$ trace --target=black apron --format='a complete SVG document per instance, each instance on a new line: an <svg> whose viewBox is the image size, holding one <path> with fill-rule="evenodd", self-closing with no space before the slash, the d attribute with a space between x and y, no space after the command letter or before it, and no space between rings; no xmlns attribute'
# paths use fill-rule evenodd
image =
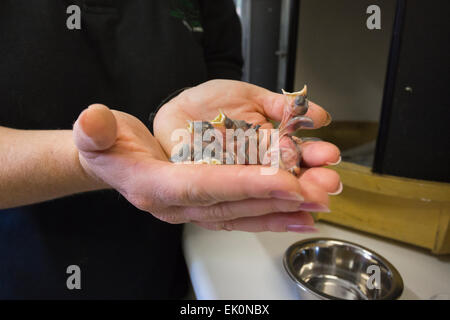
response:
<svg viewBox="0 0 450 320"><path fill-rule="evenodd" d="M20 129L69 129L81 111L92 103L102 103L110 107L130 113L146 123L149 115L164 97L177 89L198 84L212 77L220 77L219 65L224 65L223 77L239 79L241 66L240 49L240 34L231 39L223 31L219 40L214 37L209 41L204 18L207 13L200 2L184 0L173 1L115 0L1 0L0 5L0 125ZM115 191L99 191L0 212L0 299L97 298L179 298L184 292L187 276L181 249L181 225L170 225L159 221L150 214L137 210ZM221 7L207 10L224 10L229 19L222 21L232 33L240 28L230 1L221 1ZM78 265L81 270L81 290L68 290L66 284L68 265ZM81 8L81 30L67 28L67 7L74 4ZM232 50L225 54L224 63L214 62L214 45L221 41L235 43ZM211 20L208 31L211 36L217 25Z"/></svg>

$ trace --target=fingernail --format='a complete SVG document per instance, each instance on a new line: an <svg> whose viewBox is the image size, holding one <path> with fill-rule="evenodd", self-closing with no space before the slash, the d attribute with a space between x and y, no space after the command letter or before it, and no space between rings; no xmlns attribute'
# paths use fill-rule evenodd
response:
<svg viewBox="0 0 450 320"><path fill-rule="evenodd" d="M340 194L341 192L342 194L343 188L343 184L341 181L338 189L338 190L332 193L327 193L330 195L335 196Z"/></svg>
<svg viewBox="0 0 450 320"><path fill-rule="evenodd" d="M324 126L328 126L332 121L332 119L331 115L327 112L325 113L327 113L327 117L325 122L324 125Z"/></svg>
<svg viewBox="0 0 450 320"><path fill-rule="evenodd" d="M342 160L342 158L340 155L339 158L336 162L332 163L334 162L327 162L326 164L330 166L334 166L340 164Z"/></svg>
<svg viewBox="0 0 450 320"><path fill-rule="evenodd" d="M330 212L330 209L326 206L322 204L316 203L309 203L305 202L301 204L300 205L299 209L303 211L314 212Z"/></svg>
<svg viewBox="0 0 450 320"><path fill-rule="evenodd" d="M318 229L312 226L304 225L287 225L286 227L286 231L290 232L303 233L315 233L319 231Z"/></svg>
<svg viewBox="0 0 450 320"><path fill-rule="evenodd" d="M270 197L284 200L303 201L304 201L304 198L299 194L294 192L278 191L271 191L269 195L270 195Z"/></svg>

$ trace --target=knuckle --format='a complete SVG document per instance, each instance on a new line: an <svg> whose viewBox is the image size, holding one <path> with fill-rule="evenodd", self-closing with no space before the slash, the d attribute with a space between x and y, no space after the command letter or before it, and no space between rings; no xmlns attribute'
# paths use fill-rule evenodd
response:
<svg viewBox="0 0 450 320"><path fill-rule="evenodd" d="M224 222L222 221L217 221L215 222L194 222L197 224L206 229L213 231L219 231L224 230Z"/></svg>
<svg viewBox="0 0 450 320"><path fill-rule="evenodd" d="M223 224L222 229L227 231L231 231L235 230L235 225L234 221L230 220L231 221L225 221Z"/></svg>
<svg viewBox="0 0 450 320"><path fill-rule="evenodd" d="M179 224L187 222L182 216L176 213L170 212L172 213L165 213L159 214L158 213L157 218L164 222L171 224Z"/></svg>
<svg viewBox="0 0 450 320"><path fill-rule="evenodd" d="M276 201L270 201L269 208L271 212L274 212L283 211L287 208L285 208L288 204L287 205L287 201L280 201L274 200Z"/></svg>
<svg viewBox="0 0 450 320"><path fill-rule="evenodd" d="M260 232L269 231L273 231L273 229L271 227L271 223L266 219L262 219L259 230Z"/></svg>
<svg viewBox="0 0 450 320"><path fill-rule="evenodd" d="M265 212L268 213L281 212L285 211L289 211L291 206L291 201L285 200L269 200L265 201Z"/></svg>
<svg viewBox="0 0 450 320"><path fill-rule="evenodd" d="M229 219L232 215L232 213L230 209L225 205L218 204L220 205L215 205L208 208L207 210L209 211L207 215L208 215L208 219L209 218L220 220L225 220Z"/></svg>
<svg viewBox="0 0 450 320"><path fill-rule="evenodd" d="M218 222L216 222L212 223L211 228L212 226L212 230L219 231L224 230L224 225L226 224L222 221Z"/></svg>
<svg viewBox="0 0 450 320"><path fill-rule="evenodd" d="M187 187L185 190L185 198L188 202L193 204L204 205L209 203L209 196L207 192L203 187L198 184L191 184L188 189Z"/></svg>
<svg viewBox="0 0 450 320"><path fill-rule="evenodd" d="M298 201L278 201L276 205L276 210L272 211L275 212L288 212L299 211L300 206Z"/></svg>
<svg viewBox="0 0 450 320"><path fill-rule="evenodd" d="M193 176L187 183L177 184L174 189L168 190L166 194L170 194L174 201L181 205L205 205L209 204L209 200L210 198L208 193L203 186L203 182Z"/></svg>
<svg viewBox="0 0 450 320"><path fill-rule="evenodd" d="M157 203L161 206L168 206L176 203L180 198L180 194L177 193L178 190L174 188L170 185L163 183L154 188L154 189L152 193L154 198L155 198Z"/></svg>

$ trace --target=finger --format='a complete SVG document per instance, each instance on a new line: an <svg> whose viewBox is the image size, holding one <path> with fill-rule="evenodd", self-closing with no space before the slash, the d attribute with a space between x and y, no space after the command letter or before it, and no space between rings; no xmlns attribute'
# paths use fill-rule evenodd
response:
<svg viewBox="0 0 450 320"><path fill-rule="evenodd" d="M285 171L275 168L273 172L266 172L267 167L252 165L240 165L172 164L167 163L163 170L159 170L149 177L149 182L155 185L153 192L162 193L156 198L161 198L173 205L184 206L201 206L210 205L226 201L236 201L248 199L267 199L271 198L296 201L304 201L298 180L292 175ZM164 181L165 183L154 184L153 181Z"/></svg>
<svg viewBox="0 0 450 320"><path fill-rule="evenodd" d="M340 161L340 150L334 145L328 142L320 141L313 142L306 142L301 144L302 152L302 165L309 167L316 167L330 165L337 165Z"/></svg>
<svg viewBox="0 0 450 320"><path fill-rule="evenodd" d="M309 168L301 173L299 178L306 183L310 183L322 188L330 195L335 195L339 194L342 190L342 184L339 176L337 172L333 170L326 168Z"/></svg>
<svg viewBox="0 0 450 320"><path fill-rule="evenodd" d="M327 126L331 123L332 119L331 115L323 108L313 102L308 100L309 107L307 112L305 115L313 120L314 124L315 125L311 128L306 128L305 126L305 129L316 129L322 127Z"/></svg>
<svg viewBox="0 0 450 320"><path fill-rule="evenodd" d="M219 203L211 206L191 207L184 208L182 214L190 221L217 221L230 220L245 217L260 216L275 212L295 212L301 210L302 202L285 200L271 199L249 199L239 201Z"/></svg>
<svg viewBox="0 0 450 320"><path fill-rule="evenodd" d="M156 190L157 194L153 194L153 198L163 200L164 203L178 204L158 213L152 212L155 216L164 221L172 223L184 223L192 221L199 221L203 222L214 221L225 221L245 217L261 216L275 212L294 212L298 211L319 212L329 212L328 205L328 189L320 185L322 183L309 179L300 178L297 183L301 191L305 196L304 200L294 199L296 200L268 199L248 199L237 201L222 202L210 205L205 205L212 201L210 196L198 198L193 198L193 195L178 195L173 193L169 196L161 194ZM290 198L292 194L278 193L270 193L275 196ZM173 191L173 187L169 186L165 186L163 190ZM195 204L191 207L184 207L191 204ZM243 197L240 193L237 197ZM297 198L297 193L293 195Z"/></svg>
<svg viewBox="0 0 450 320"><path fill-rule="evenodd" d="M262 232L266 231L277 232L285 232L289 231L298 232L312 232L315 230L314 226L314 221L309 213L301 212L297 212L293 213L274 213L258 217L246 217L228 221L214 222L194 222L198 225L209 230L225 230L230 231L234 230L238 231L255 232Z"/></svg>
<svg viewBox="0 0 450 320"><path fill-rule="evenodd" d="M310 180L300 179L298 181L302 194L305 199L304 203L302 205L302 210L312 212L329 212L329 195L326 189L317 183Z"/></svg>
<svg viewBox="0 0 450 320"><path fill-rule="evenodd" d="M103 105L98 104L94 104L82 112L74 125L73 131L75 143L79 150L83 152L90 152L106 150L114 144L117 134L117 124L114 116L110 109Z"/></svg>
<svg viewBox="0 0 450 320"><path fill-rule="evenodd" d="M327 190L311 179L295 179L300 188L301 192L305 197L304 200L258 199L247 199L238 201L222 202L210 205L205 205L202 201L212 202L210 196L202 199L199 206L199 200L191 196L180 196L176 194L171 194L170 196L158 194L152 196L156 199L163 199L164 203L178 204L158 213L152 212L157 218L170 223L184 223L192 221L202 222L221 221L227 221L239 218L261 216L276 212L296 212L300 211L317 212L329 212L328 204L329 202L329 196ZM192 207L183 207L186 205L192 205L192 203L198 203ZM278 195L282 197L288 197L291 195L283 194ZM174 188L165 186L166 191ZM240 193L237 197L243 197Z"/></svg>

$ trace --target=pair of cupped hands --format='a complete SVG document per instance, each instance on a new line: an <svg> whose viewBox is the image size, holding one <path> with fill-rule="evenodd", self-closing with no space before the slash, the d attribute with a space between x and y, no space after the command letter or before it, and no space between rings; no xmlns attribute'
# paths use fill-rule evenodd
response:
<svg viewBox="0 0 450 320"><path fill-rule="evenodd" d="M227 80L212 80L184 91L161 107L154 119L154 137L142 122L130 114L110 109L104 105L94 104L83 111L75 123L73 133L81 165L88 177L104 188L114 188L139 209L150 213L159 219L169 223L182 223L191 222L210 230L237 230L253 232L267 231L282 232L288 231L299 232L314 231L314 222L309 212L321 212L328 211L329 196L340 192L342 186L337 172L323 167L340 162L340 150L331 143L320 141L310 141L302 144L303 155L301 175L296 177L283 170L278 170L274 175L262 175L259 165L174 164L167 159L177 142L170 139L175 129L186 128L187 120L209 120L214 118L221 110L232 119L244 120L253 124L259 124L264 128L272 128L271 120L280 121L286 101L284 96L244 82ZM311 102L306 116L313 119L315 129L330 123L330 116L323 108Z"/></svg>

